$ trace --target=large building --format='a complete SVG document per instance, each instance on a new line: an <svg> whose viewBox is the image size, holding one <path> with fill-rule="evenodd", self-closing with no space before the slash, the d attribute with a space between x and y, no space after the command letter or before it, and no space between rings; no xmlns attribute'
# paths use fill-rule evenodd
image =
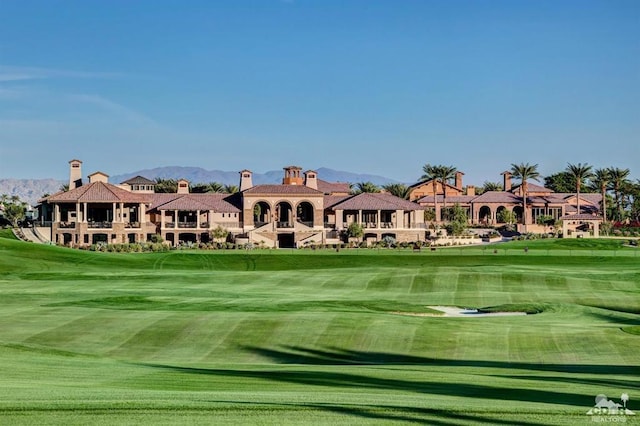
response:
<svg viewBox="0 0 640 426"><path fill-rule="evenodd" d="M116 185L109 182L106 174L99 172L90 174L86 183L82 182L82 161L72 159L70 166L69 189L41 199L41 223L51 227L52 242L74 246L84 246L100 242L113 243L141 242L150 240L157 234L171 245L192 242L209 242L215 229L224 228L232 239L251 242L270 247L299 247L307 243L338 243L344 238L346 229L354 222L361 224L365 231L364 239L371 241L390 236L399 241L425 240L424 206L387 194L351 194L349 184L329 182L319 179L315 171L310 170L303 173L300 167L293 166L285 167L281 184L253 185L251 170L240 171L240 192L233 194L208 193L204 194L189 193L189 181L179 180L176 193L154 193L155 182L139 176Z"/></svg>

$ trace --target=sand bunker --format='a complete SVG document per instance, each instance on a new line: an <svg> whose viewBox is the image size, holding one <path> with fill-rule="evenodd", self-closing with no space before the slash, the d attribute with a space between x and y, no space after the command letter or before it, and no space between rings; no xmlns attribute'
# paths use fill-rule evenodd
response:
<svg viewBox="0 0 640 426"><path fill-rule="evenodd" d="M443 312L443 315L432 315L432 316L473 318L484 317L507 316L516 316L527 315L527 312L498 312L488 313L480 312L476 309L468 309L451 306L428 306L428 308L439 311Z"/></svg>

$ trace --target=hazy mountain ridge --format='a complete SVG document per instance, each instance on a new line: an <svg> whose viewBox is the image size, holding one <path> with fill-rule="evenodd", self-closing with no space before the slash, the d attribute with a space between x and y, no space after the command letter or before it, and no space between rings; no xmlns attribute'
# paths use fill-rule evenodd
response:
<svg viewBox="0 0 640 426"><path fill-rule="evenodd" d="M239 185L239 173L235 171L207 170L199 167L168 166L150 169L146 169L109 177L111 183L118 184L128 179L139 175L152 180L157 178L170 179L187 179L193 184L201 183L218 182L229 185ZM0 179L0 194L17 195L20 199L33 205L45 194L52 194L59 191L60 186L69 182L55 179L10 179ZM348 172L322 167L316 170L320 179L331 182L345 182L354 183L370 181L377 185L383 185L389 183L398 183L398 181L383 176ZM280 170L275 170L262 173L253 173L253 185L266 184L274 184L281 183L284 172ZM87 182L86 176L82 178Z"/></svg>

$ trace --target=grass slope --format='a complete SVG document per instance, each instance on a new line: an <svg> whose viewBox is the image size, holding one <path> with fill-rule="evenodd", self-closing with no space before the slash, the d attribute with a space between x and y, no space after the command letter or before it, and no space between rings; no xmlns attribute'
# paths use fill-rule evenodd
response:
<svg viewBox="0 0 640 426"><path fill-rule="evenodd" d="M45 424L115 424L235 423L239 424L417 422L435 424L572 424L590 421L586 414L598 393L617 400L623 391L631 394L630 408L634 410L634 390L640 389L639 335L640 268L634 251L614 255L608 241L578 248L578 243L529 242L527 254L516 244L501 246L498 255L478 249L454 249L420 253L387 251L295 252L175 252L156 254L117 254L84 252L18 242L2 233L0 245L0 423ZM535 315L475 319L407 316L398 313L429 313L428 305L452 305L503 310L526 307L541 312Z"/></svg>

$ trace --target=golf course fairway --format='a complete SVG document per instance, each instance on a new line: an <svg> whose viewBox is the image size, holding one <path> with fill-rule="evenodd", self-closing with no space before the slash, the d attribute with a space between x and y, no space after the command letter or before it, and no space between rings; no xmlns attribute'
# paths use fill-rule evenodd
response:
<svg viewBox="0 0 640 426"><path fill-rule="evenodd" d="M614 240L544 240L510 243L492 247L427 250L290 250L172 251L164 253L99 253L20 242L6 230L0 232L0 424L327 424L416 423L440 425L472 424L503 425L593 424L594 397L604 394L619 404L622 393L630 396L625 406L638 414L622 416L627 424L640 424L640 254ZM446 317L428 306L472 308L490 312L518 311L530 315Z"/></svg>

